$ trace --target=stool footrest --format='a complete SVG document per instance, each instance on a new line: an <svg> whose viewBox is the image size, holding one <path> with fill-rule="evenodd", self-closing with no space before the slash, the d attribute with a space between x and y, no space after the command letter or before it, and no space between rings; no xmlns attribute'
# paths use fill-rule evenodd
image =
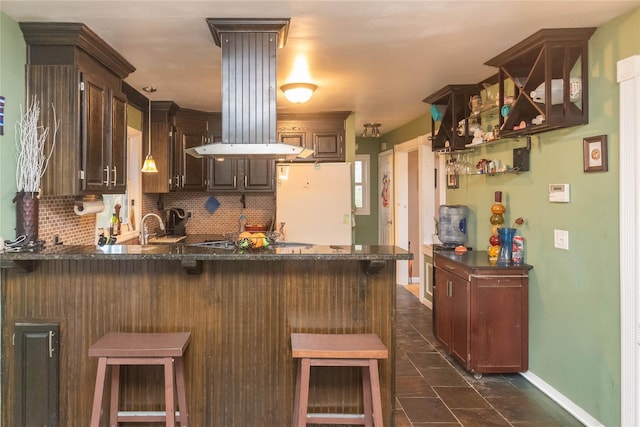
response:
<svg viewBox="0 0 640 427"><path fill-rule="evenodd" d="M313 424L319 424L328 423L335 424L358 425L363 425L365 418L364 414L343 414L321 413L308 413L306 417L306 422Z"/></svg>
<svg viewBox="0 0 640 427"><path fill-rule="evenodd" d="M164 411L118 411L118 422L136 422L147 421L153 423L164 422L167 418L167 413ZM180 421L180 411L176 411L176 421Z"/></svg>

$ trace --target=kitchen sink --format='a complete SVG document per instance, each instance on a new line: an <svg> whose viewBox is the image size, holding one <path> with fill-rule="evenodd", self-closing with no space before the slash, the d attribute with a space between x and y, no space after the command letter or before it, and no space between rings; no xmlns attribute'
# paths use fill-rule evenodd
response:
<svg viewBox="0 0 640 427"><path fill-rule="evenodd" d="M155 237L151 238L151 236L148 240L148 244L172 244L179 243L186 239L186 236L163 236L159 237Z"/></svg>

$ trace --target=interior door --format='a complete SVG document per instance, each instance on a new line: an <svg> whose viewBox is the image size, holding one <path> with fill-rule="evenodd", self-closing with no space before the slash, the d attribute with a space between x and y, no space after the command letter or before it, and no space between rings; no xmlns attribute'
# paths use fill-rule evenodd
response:
<svg viewBox="0 0 640 427"><path fill-rule="evenodd" d="M393 167L393 151L389 150L380 154L378 158L379 175L378 178L378 185L379 223L379 245L395 245L394 218Z"/></svg>

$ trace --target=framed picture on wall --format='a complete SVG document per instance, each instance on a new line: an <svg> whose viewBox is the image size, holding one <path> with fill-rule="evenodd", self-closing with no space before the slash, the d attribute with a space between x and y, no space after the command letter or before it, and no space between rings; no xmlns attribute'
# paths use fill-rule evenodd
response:
<svg viewBox="0 0 640 427"><path fill-rule="evenodd" d="M589 172L608 171L607 144L607 135L600 135L583 139L583 158L584 172Z"/></svg>
<svg viewBox="0 0 640 427"><path fill-rule="evenodd" d="M458 174L448 174L447 177L447 188L450 189L455 189L459 187L459 178Z"/></svg>

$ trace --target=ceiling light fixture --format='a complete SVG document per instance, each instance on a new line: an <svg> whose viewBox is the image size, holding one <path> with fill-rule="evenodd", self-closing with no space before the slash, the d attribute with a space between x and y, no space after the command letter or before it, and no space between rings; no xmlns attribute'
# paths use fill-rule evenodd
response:
<svg viewBox="0 0 640 427"><path fill-rule="evenodd" d="M380 129L381 124L377 123L368 123L363 125L364 126L364 130L362 134L362 137L373 137L377 138L380 137L380 132L379 127Z"/></svg>
<svg viewBox="0 0 640 427"><path fill-rule="evenodd" d="M146 173L157 173L158 171L155 161L151 154L151 100L152 99L148 98L148 153L145 159L141 172ZM155 92L158 90L153 86L147 86L142 88L144 89L142 90L150 94Z"/></svg>
<svg viewBox="0 0 640 427"><path fill-rule="evenodd" d="M308 101L311 97L313 93L317 88L317 86L313 84L309 83L293 83L289 84L286 84L281 87L281 89L288 100L293 103L304 103Z"/></svg>

